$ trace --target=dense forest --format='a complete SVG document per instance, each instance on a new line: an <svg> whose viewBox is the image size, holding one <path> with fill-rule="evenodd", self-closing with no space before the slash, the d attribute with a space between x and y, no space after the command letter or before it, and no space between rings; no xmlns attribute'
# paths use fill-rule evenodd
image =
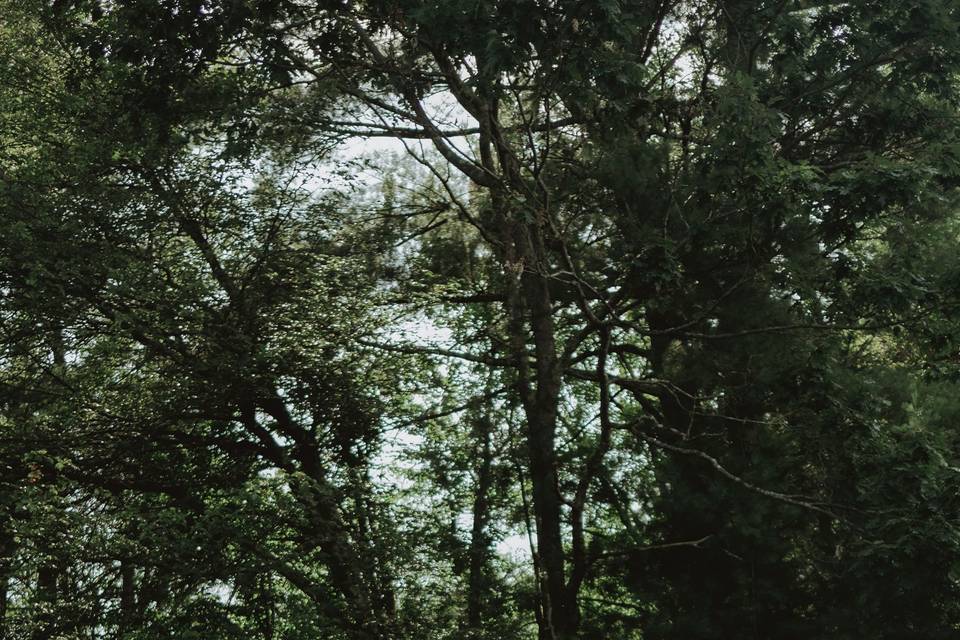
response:
<svg viewBox="0 0 960 640"><path fill-rule="evenodd" d="M574 640L933 640L960 635L960 1L931 0L0 0L0 637L15 640Z"/></svg>

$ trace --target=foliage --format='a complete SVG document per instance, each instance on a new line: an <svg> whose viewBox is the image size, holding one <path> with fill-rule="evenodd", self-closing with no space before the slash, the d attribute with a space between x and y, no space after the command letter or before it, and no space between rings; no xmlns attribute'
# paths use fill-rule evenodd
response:
<svg viewBox="0 0 960 640"><path fill-rule="evenodd" d="M960 628L957 397L958 84L960 9L952 1L894 2L618 0L269 1L169 0L0 1L0 511L0 636L31 638L539 638L949 638Z"/></svg>

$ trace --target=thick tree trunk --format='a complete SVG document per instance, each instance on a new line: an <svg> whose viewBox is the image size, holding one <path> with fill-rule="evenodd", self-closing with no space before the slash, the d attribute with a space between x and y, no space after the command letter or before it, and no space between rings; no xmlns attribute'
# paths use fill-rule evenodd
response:
<svg viewBox="0 0 960 640"><path fill-rule="evenodd" d="M123 637L130 627L135 614L136 603L135 600L135 568L132 562L128 559L121 560L120 577L121 581L120 590L120 618L119 625L120 637Z"/></svg>
<svg viewBox="0 0 960 640"><path fill-rule="evenodd" d="M3 530L0 534L0 640L4 640L8 637L6 619L8 607L9 590L12 570L13 558L16 549L16 545L9 530Z"/></svg>
<svg viewBox="0 0 960 640"><path fill-rule="evenodd" d="M562 374L556 348L555 330L549 286L544 271L548 267L538 228L531 226L525 229L521 249L523 271L520 277L520 300L528 315L533 338L535 368L532 374L534 385L522 393L527 424L527 440L537 537L537 548L544 581L542 589L544 621L539 637L551 640L563 640L576 637L579 624L579 614L576 600L566 589L565 560L562 530L562 501L559 493L555 439Z"/></svg>
<svg viewBox="0 0 960 640"><path fill-rule="evenodd" d="M53 563L45 563L39 567L37 576L36 599L37 609L39 613L32 640L46 640L53 636L53 629L55 622L54 610L58 599L58 591L57 587L59 574L58 568Z"/></svg>
<svg viewBox="0 0 960 640"><path fill-rule="evenodd" d="M492 482L492 466L491 425L488 417L483 416L475 421L475 431L479 452L479 465L477 469L477 482L473 505L473 517L469 555L469 575L467 611L467 627L473 629L480 629L483 623L485 605L489 590L489 569L488 565L490 540L487 530L489 520L490 498L489 494Z"/></svg>
<svg viewBox="0 0 960 640"><path fill-rule="evenodd" d="M479 148L481 164L489 175L498 177L494 185L474 180L478 185L489 187L493 212L486 221L489 237L499 238L497 250L508 277L515 277L507 303L512 356L517 364L518 389L527 422L527 441L541 580L540 593L543 616L539 634L543 640L563 640L576 637L579 624L579 614L575 597L571 598L566 586L562 522L562 502L558 485L555 439L562 372L557 352L549 274L552 270L543 234L548 225L546 210L514 210L509 193L529 194L529 186L522 177L518 160L498 123L499 103L497 82L492 78L483 78L477 90L478 99L459 90L455 92L462 105L475 116L480 124ZM528 325L533 337L535 368L530 372L528 350Z"/></svg>

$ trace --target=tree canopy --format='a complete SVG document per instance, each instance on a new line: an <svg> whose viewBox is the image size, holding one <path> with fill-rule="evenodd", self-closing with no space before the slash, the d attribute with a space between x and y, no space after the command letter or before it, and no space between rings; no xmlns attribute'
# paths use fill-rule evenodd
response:
<svg viewBox="0 0 960 640"><path fill-rule="evenodd" d="M0 638L178 640L628 639L663 640L955 638L960 628L960 252L960 4L952 0L593 0L128 0L0 0Z"/></svg>

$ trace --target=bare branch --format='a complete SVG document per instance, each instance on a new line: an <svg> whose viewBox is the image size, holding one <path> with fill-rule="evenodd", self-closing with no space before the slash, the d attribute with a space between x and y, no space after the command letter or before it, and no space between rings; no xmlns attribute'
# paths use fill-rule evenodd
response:
<svg viewBox="0 0 960 640"><path fill-rule="evenodd" d="M713 537L715 534L709 534L698 539L692 540L641 546L619 551L610 551L601 553L594 556L594 560L598 560L611 557L620 557L639 552L656 551L684 547L693 547L698 548L704 543Z"/></svg>
<svg viewBox="0 0 960 640"><path fill-rule="evenodd" d="M813 499L779 492L760 487L729 471L715 458L700 450L670 444L647 434L639 430L639 421L626 426L634 435L647 442L659 448L684 455L699 458L705 461L722 476L754 493L782 502L823 514L834 520L848 522L844 518L820 505L825 503Z"/></svg>
<svg viewBox="0 0 960 640"><path fill-rule="evenodd" d="M498 367L506 367L513 366L514 362L509 359L487 357L458 351L418 345L395 345L376 342L357 338L356 342L361 345L386 351L410 355L431 355L458 359Z"/></svg>

